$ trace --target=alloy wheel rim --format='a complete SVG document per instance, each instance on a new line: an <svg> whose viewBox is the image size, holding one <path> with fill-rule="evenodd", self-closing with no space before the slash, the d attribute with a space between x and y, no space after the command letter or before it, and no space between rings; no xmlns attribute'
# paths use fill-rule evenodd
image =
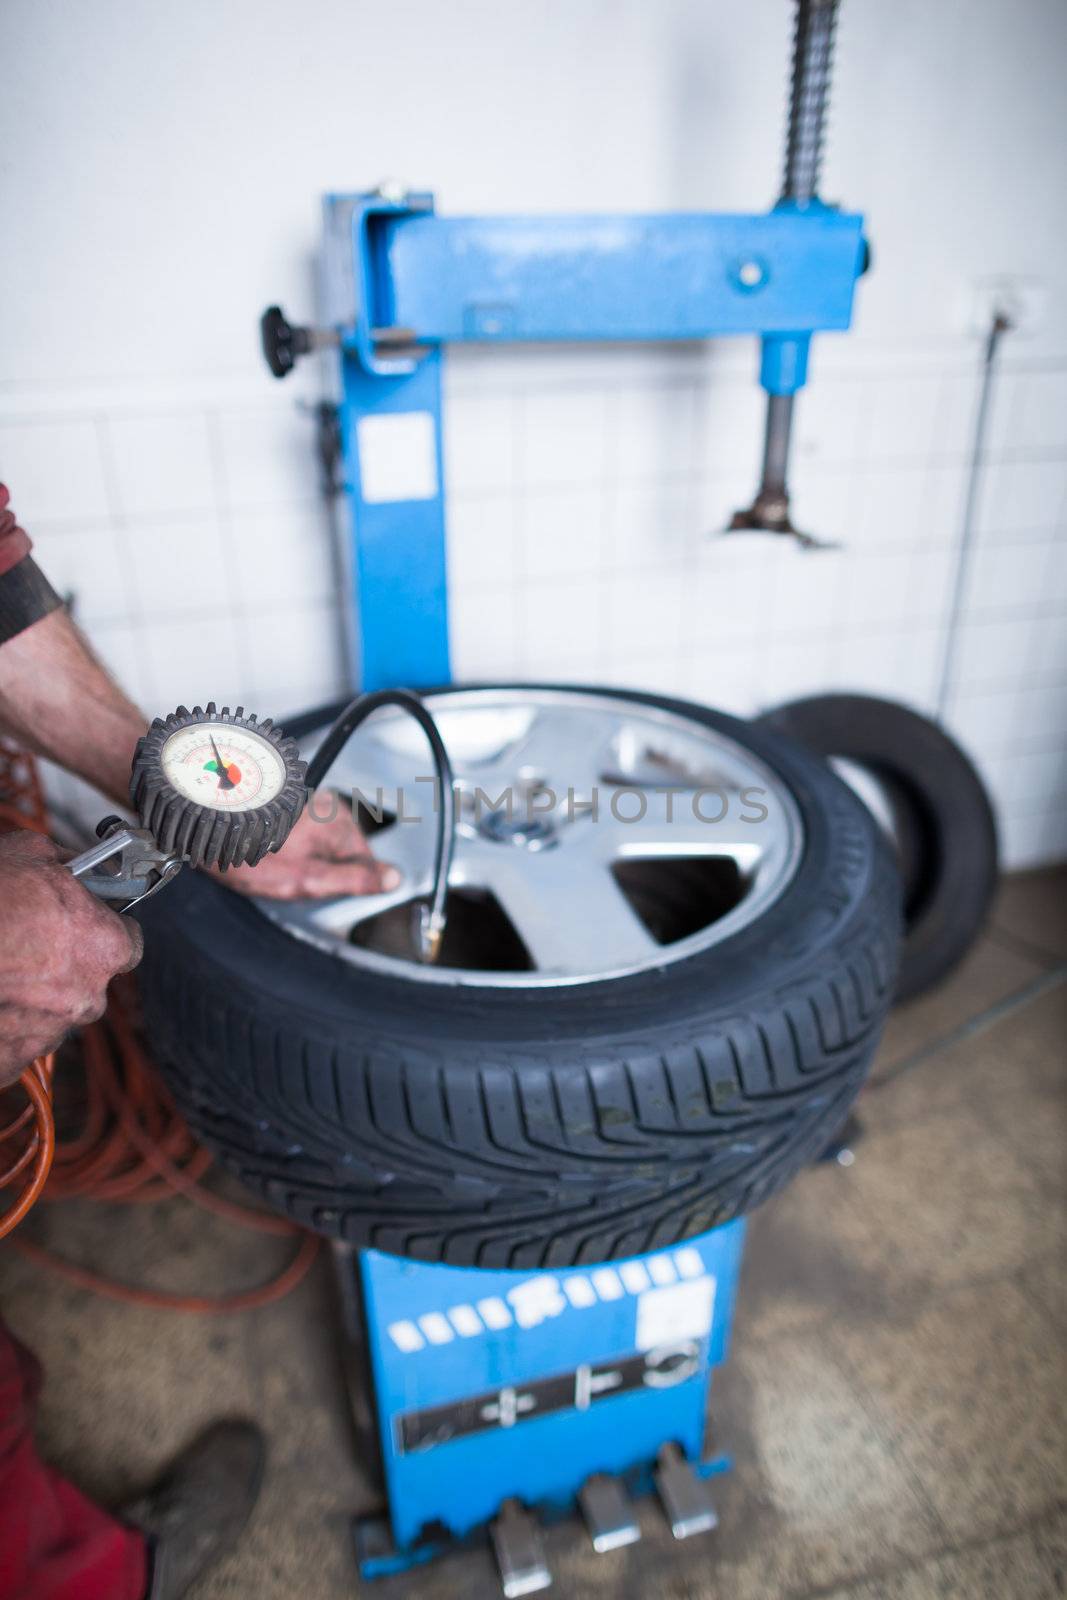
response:
<svg viewBox="0 0 1067 1600"><path fill-rule="evenodd" d="M474 938L457 933L445 965L427 966L405 952L406 925L431 887L434 814L433 769L421 730L401 713L383 709L350 740L313 803L313 815L326 816L356 795L380 825L371 839L375 855L400 867L404 882L390 893L319 901L257 901L260 910L287 933L361 969L432 984L542 988L612 980L660 969L712 947L747 927L779 898L796 872L804 844L800 814L788 787L769 765L738 742L685 715L600 691L529 688L447 690L427 697L453 763L458 793L457 837L450 879L450 925L474 930ZM302 741L301 755L311 756L326 727ZM689 928L707 909L706 923Z"/></svg>

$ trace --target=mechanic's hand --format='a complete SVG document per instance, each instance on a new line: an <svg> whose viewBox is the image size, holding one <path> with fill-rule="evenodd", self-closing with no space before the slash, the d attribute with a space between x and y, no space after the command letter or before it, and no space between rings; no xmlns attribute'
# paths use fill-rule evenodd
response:
<svg viewBox="0 0 1067 1600"><path fill-rule="evenodd" d="M346 805L340 803L335 816L323 821L306 809L279 852L268 855L254 867L238 867L215 873L219 881L241 893L279 899L317 898L381 893L398 887L402 877L396 868L373 857L365 836Z"/></svg>
<svg viewBox="0 0 1067 1600"><path fill-rule="evenodd" d="M0 928L0 1088L12 1083L35 1056L54 1050L69 1029L98 1019L105 1010L107 985L115 974L134 968L142 954L142 935L139 926L103 906L64 868L59 850L42 834L21 830L0 836L0 901L4 912Z"/></svg>

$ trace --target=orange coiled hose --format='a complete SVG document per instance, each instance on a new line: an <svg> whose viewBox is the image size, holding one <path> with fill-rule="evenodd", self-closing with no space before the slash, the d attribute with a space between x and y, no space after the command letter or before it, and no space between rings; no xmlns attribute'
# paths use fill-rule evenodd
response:
<svg viewBox="0 0 1067 1600"><path fill-rule="evenodd" d="M55 1130L51 1104L51 1080L54 1067L54 1055L39 1056L21 1075L17 1084L30 1102L15 1119L0 1129L0 1149L23 1133L33 1123L33 1129L23 1138L23 1149L0 1174L0 1189L7 1188L29 1167L30 1173L15 1201L0 1217L0 1240L14 1229L40 1197L49 1176L55 1154Z"/></svg>
<svg viewBox="0 0 1067 1600"><path fill-rule="evenodd" d="M193 1138L143 1049L136 1024L135 991L129 978L113 984L106 1016L78 1034L85 1086L85 1106L77 1132L57 1139L52 1105L53 1056L38 1058L11 1088L0 1093L0 1104L20 1094L25 1102L7 1122L0 1122L0 1190L22 1181L15 1199L0 1215L0 1239L11 1233L41 1196L50 1201L81 1197L120 1203L151 1204L177 1194L229 1221L267 1233L299 1237L298 1249L279 1275L264 1285L220 1296L186 1295L116 1282L66 1260L20 1236L10 1247L81 1287L126 1303L185 1311L220 1312L255 1308L281 1298L303 1280L317 1253L319 1240L286 1220L227 1199L201 1185L212 1158ZM0 827L25 826L47 832L47 817L34 762L0 739Z"/></svg>

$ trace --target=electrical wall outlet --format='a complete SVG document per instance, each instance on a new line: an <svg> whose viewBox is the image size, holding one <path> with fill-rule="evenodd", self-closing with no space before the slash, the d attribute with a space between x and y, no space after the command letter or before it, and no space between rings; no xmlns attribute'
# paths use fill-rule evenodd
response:
<svg viewBox="0 0 1067 1600"><path fill-rule="evenodd" d="M1004 274L975 279L968 285L963 304L961 320L965 332L970 336L981 337L987 335L997 314L1007 317L1013 333L1023 337L1034 336L1040 333L1045 317L1048 293L1046 282L1036 277Z"/></svg>

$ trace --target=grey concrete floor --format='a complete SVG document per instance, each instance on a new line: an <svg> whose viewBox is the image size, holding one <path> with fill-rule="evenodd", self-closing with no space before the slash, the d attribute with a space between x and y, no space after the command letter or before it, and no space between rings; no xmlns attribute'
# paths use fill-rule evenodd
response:
<svg viewBox="0 0 1067 1600"><path fill-rule="evenodd" d="M812 1168L752 1220L730 1362L714 1385L710 1421L715 1441L733 1449L737 1467L718 1489L719 1531L675 1546L654 1503L641 1506L642 1543L598 1558L576 1521L552 1527L546 1539L559 1600L595 1594L685 1600L852 1596L857 1600L1059 1596L1067 1592L1067 1495L1065 1231L1067 1212L1067 870L1017 877L1004 884L989 931L961 969L938 993L895 1013L860 1108L867 1132L852 1168ZM214 1414L241 1411L258 1416L270 1435L271 1463L261 1503L240 1548L197 1589L195 1600L289 1600L296 1594L331 1600L361 1592L347 1538L350 1514L376 1504L356 1458L341 1390L327 1262L287 1301L260 1311L215 1319L130 1309L70 1288L6 1251L0 1255L3 1312L48 1368L38 1434L43 1453L104 1503L119 1503ZM103 1270L178 1289L230 1288L262 1280L285 1252L282 1243L237 1231L179 1200L148 1211L85 1204L39 1209L31 1225L38 1237ZM497 1592L490 1555L477 1549L365 1590L384 1599L480 1600Z"/></svg>

